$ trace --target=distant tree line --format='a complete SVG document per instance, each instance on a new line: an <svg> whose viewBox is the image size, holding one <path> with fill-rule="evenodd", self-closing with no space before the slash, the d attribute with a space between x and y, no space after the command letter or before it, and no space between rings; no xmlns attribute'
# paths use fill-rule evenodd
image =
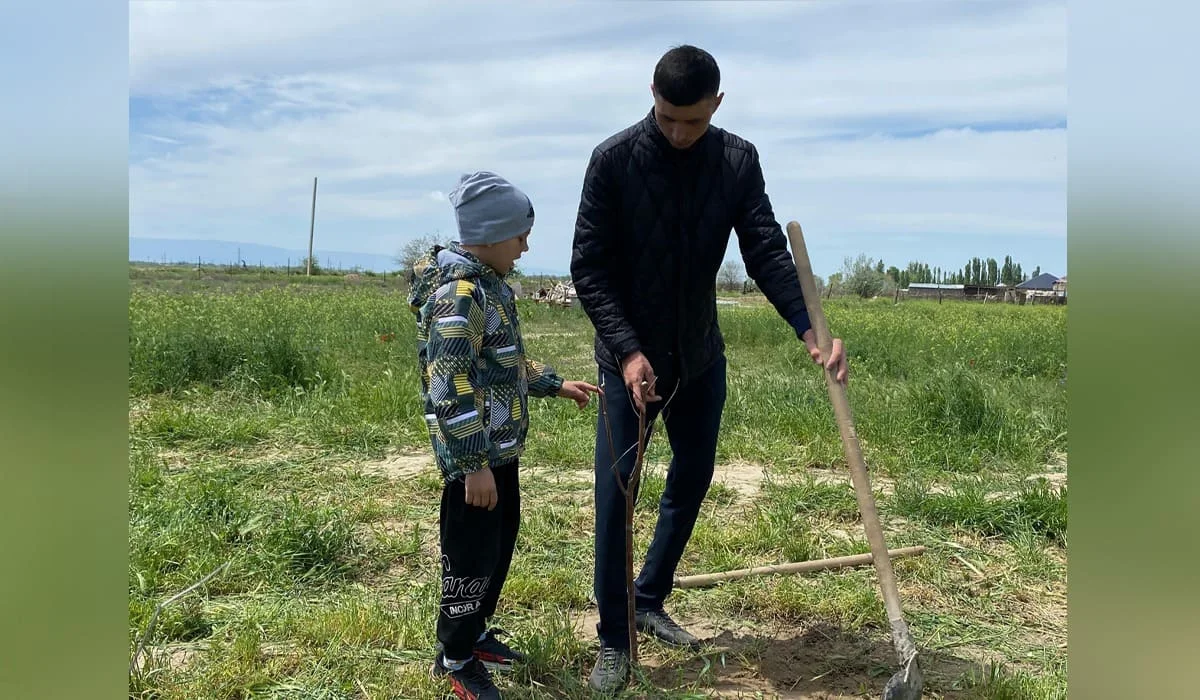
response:
<svg viewBox="0 0 1200 700"><path fill-rule="evenodd" d="M1006 256L1002 263L993 258L972 258L959 270L946 270L918 261L909 262L905 269L887 265L882 261L860 254L857 258L845 258L842 271L830 276L829 283L842 290L865 298L889 293L898 287L905 288L914 283L958 284L976 286L1016 285L1040 274L1040 266L1034 269L1032 275L1026 275L1021 264L1013 261L1012 256Z"/></svg>
<svg viewBox="0 0 1200 700"><path fill-rule="evenodd" d="M1036 267L1031 276L1025 273L1020 263L1014 262L1011 256L1006 256L1002 263L993 258L972 257L960 270L946 270L920 262L910 262L906 269L902 270L894 266L886 268L886 275L902 288L912 283L927 283L956 284L980 286L995 286L999 284L1010 286L1022 283L1040 274L1040 267ZM882 272L883 261L876 264L876 269Z"/></svg>

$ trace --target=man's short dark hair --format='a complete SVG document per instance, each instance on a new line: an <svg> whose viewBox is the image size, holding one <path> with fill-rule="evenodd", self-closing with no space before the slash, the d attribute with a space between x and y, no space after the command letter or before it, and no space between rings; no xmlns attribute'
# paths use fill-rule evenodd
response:
<svg viewBox="0 0 1200 700"><path fill-rule="evenodd" d="M720 71L715 59L707 52L692 45L681 45L671 49L662 56L655 68L653 79L658 94L669 103L681 107L693 105L706 98L716 96L720 86Z"/></svg>

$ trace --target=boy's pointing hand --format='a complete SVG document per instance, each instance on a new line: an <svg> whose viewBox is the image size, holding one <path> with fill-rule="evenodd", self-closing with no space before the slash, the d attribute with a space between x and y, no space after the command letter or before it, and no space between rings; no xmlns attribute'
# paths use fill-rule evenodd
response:
<svg viewBox="0 0 1200 700"><path fill-rule="evenodd" d="M598 387L589 383L580 381L572 381L568 380L563 382L562 386L558 392L559 397L567 398L575 401L580 409L586 408L590 401L589 393L603 394L603 391Z"/></svg>

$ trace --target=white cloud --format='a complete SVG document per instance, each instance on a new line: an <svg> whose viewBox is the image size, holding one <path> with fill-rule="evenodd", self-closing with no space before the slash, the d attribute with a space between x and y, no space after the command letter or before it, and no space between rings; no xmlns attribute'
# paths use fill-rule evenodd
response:
<svg viewBox="0 0 1200 700"><path fill-rule="evenodd" d="M160 143L164 143L168 144L177 145L181 144L182 142L176 139L171 138L148 133L146 133L141 135L147 139Z"/></svg>
<svg viewBox="0 0 1200 700"><path fill-rule="evenodd" d="M957 185L973 183L982 185L1011 183L1052 186L1066 180L1066 133L1061 128L994 132L980 132L969 129L949 129L916 138L897 138L875 134L851 141L820 141L809 143L766 142L764 160L779 165L774 182L793 180L848 180L863 183L927 183ZM785 166L789 161L796 164L793 169Z"/></svg>
<svg viewBox="0 0 1200 700"><path fill-rule="evenodd" d="M315 3L135 2L130 5L130 55L133 131L156 145L130 158L131 229L162 229L184 219L245 228L246 240L276 244L284 229L262 225L264 219L307 215L313 175L319 176L318 217L340 217L348 240L362 250L389 253L397 232L453 228L445 193L463 171L497 169L536 197L541 235L529 257L534 266L565 268L583 168L595 143L646 114L653 65L666 46L688 40L710 49L721 63L726 99L715 122L752 140L762 154L769 192L782 220L803 216L826 230L915 234L927 231L1062 237L1065 231L1065 129L1053 128L1065 120L1065 5L911 2L886 5L855 3L529 3L499 6L425 3Z"/></svg>

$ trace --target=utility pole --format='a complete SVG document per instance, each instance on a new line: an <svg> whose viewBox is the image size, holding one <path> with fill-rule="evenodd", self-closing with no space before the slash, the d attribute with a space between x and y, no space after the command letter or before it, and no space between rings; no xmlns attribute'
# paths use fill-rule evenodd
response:
<svg viewBox="0 0 1200 700"><path fill-rule="evenodd" d="M306 276L311 276L311 270L313 250L313 236L315 225L315 210L317 186L317 178L314 177L312 204L310 223L310 234L308 256L306 263Z"/></svg>

